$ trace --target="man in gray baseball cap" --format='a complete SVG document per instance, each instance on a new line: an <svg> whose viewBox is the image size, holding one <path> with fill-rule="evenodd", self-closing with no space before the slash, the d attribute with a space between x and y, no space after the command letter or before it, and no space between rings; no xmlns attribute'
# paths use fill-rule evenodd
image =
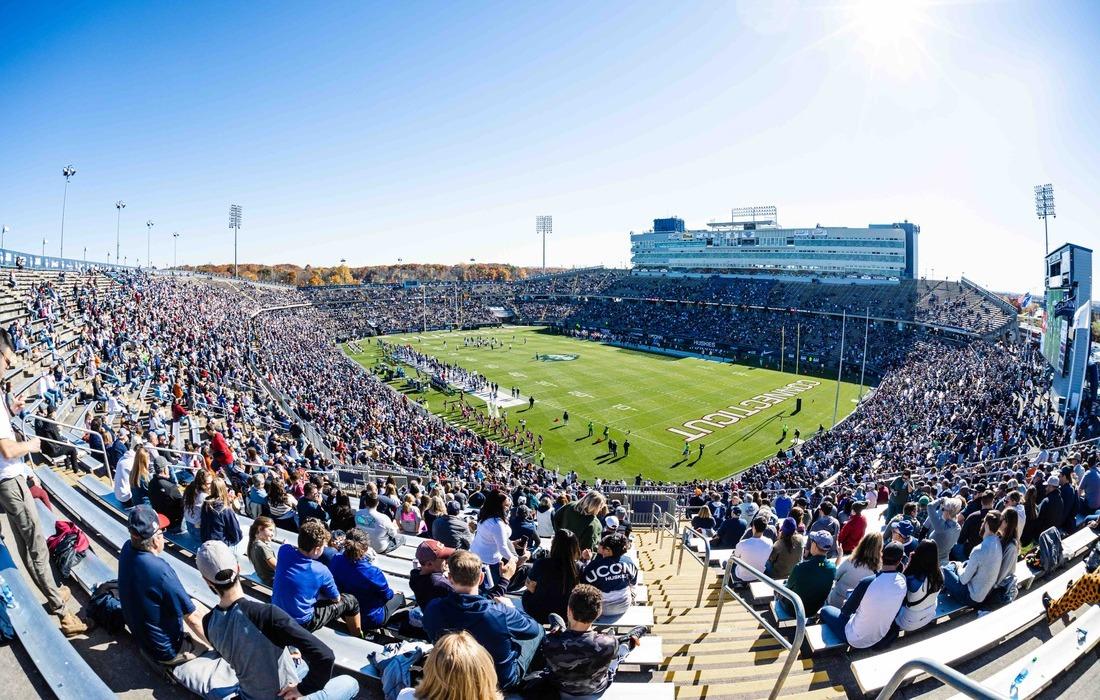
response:
<svg viewBox="0 0 1100 700"><path fill-rule="evenodd" d="M332 650L278 607L246 598L241 586L239 565L236 556L224 541L210 540L202 545L196 555L196 565L207 584L219 597L219 602L202 620L203 628L212 646L222 657L219 661L228 665L235 674L237 696L243 699L297 698L321 691L324 697L334 700L349 700L358 694L359 684L352 676L332 676L335 658ZM223 683L219 687L233 686Z"/></svg>

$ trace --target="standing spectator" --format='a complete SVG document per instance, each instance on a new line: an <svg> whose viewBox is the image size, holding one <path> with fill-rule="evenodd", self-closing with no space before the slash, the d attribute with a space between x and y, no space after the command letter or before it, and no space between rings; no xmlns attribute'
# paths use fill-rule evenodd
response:
<svg viewBox="0 0 1100 700"><path fill-rule="evenodd" d="M776 498L773 505L776 517L782 519L788 516L793 505L793 501L785 491L781 491L779 495Z"/></svg>
<svg viewBox="0 0 1100 700"><path fill-rule="evenodd" d="M992 510L985 514L983 521L981 543L972 551L970 557L960 569L958 562L953 562L943 569L944 591L963 605L977 607L981 605L997 583L1002 562L1003 550L997 533L1001 523L1001 517L999 512Z"/></svg>
<svg viewBox="0 0 1100 700"><path fill-rule="evenodd" d="M767 525L765 518L758 516L752 522L751 534L739 542L735 549L736 556L758 570L763 571L770 556L773 542L763 536ZM758 580L755 574L751 573L740 564L735 567L734 575L737 580L746 583Z"/></svg>
<svg viewBox="0 0 1100 700"><path fill-rule="evenodd" d="M781 522L779 537L775 542L768 560L766 572L773 578L782 580L788 577L793 569L802 559L804 543L804 537L797 532L797 524L793 518L787 517Z"/></svg>
<svg viewBox="0 0 1100 700"><path fill-rule="evenodd" d="M637 584L638 572L637 566L631 561L623 558L628 546L627 538L622 533L613 533L604 536L597 550L597 556L588 563L581 576L584 582L597 588L603 593L603 614L610 619L622 615L634 602L633 586Z"/></svg>
<svg viewBox="0 0 1100 700"><path fill-rule="evenodd" d="M275 528L273 520L266 516L259 516L253 522L249 529L248 547L247 551L249 560L253 566L256 575L265 585L269 586L273 585L277 559L273 543Z"/></svg>
<svg viewBox="0 0 1100 700"><path fill-rule="evenodd" d="M471 634L465 631L458 631L442 635L435 643L425 662L423 676L416 688L407 688L398 693L397 700L502 700L502 695L497 686L494 661L485 648L478 643Z"/></svg>
<svg viewBox="0 0 1100 700"><path fill-rule="evenodd" d="M223 471L228 475L235 458L233 452L225 438L221 433L217 431L212 422L208 422L206 428L206 436L210 443L210 447L212 462L212 468L216 471ZM234 486L243 490L243 484Z"/></svg>
<svg viewBox="0 0 1100 700"><path fill-rule="evenodd" d="M283 544L278 551L276 568L273 585L272 603L284 610L296 621L310 631L314 631L337 619L343 619L349 633L354 637L361 636L359 605L354 596L340 593L329 569L316 560L322 555L329 538L329 533L321 522L311 521L302 525L298 535L298 546Z"/></svg>
<svg viewBox="0 0 1100 700"><path fill-rule="evenodd" d="M368 490L364 492L361 501L362 508L356 513L356 525L368 534L371 546L377 553L384 554L389 553L404 544L405 540L392 520L378 510L379 498L376 492Z"/></svg>
<svg viewBox="0 0 1100 700"><path fill-rule="evenodd" d="M219 691L232 690L243 700L251 698L268 698L315 697L327 700L351 700L359 691L358 683L350 676L332 676L335 659L333 651L278 607L245 598L235 554L222 542L213 540L202 544L196 555L196 565L205 580L219 596L219 603L201 619L204 634L220 657L217 663L229 665L235 674L238 685L234 690L219 687ZM297 650L297 654L288 653L288 647Z"/></svg>
<svg viewBox="0 0 1100 700"><path fill-rule="evenodd" d="M402 609L406 602L403 593L395 593L389 585L384 573L373 563L367 535L356 528L347 532L343 551L334 556L329 565L338 589L343 593L353 595L359 603L361 620L364 627L374 629L384 627L398 610Z"/></svg>
<svg viewBox="0 0 1100 700"><path fill-rule="evenodd" d="M889 489L888 502L887 510L884 513L884 518L888 523L896 515L900 514L908 501L911 487L910 481L911 473L909 470L905 470L891 482Z"/></svg>
<svg viewBox="0 0 1100 700"><path fill-rule="evenodd" d="M1080 489L1082 512L1087 515L1092 515L1100 511L1100 461L1094 456L1089 460L1089 464L1080 481Z"/></svg>
<svg viewBox="0 0 1100 700"><path fill-rule="evenodd" d="M603 601L600 591L588 584L579 584L569 596L565 628L560 626L561 620L557 620L550 633L542 641L542 650L549 672L549 678L558 688L563 697L599 697L613 682L618 667L632 649L637 647L646 629L640 627L632 629L626 637L618 638L593 629L593 624L607 613L602 605Z"/></svg>
<svg viewBox="0 0 1100 700"><path fill-rule="evenodd" d="M541 624L548 624L552 613L564 618L570 594L581 580L582 571L578 563L580 559L580 550L578 540L572 532L566 529L560 529L554 534L549 555L538 559L532 564L526 583L526 590L523 595L523 607L525 612Z"/></svg>
<svg viewBox="0 0 1100 700"><path fill-rule="evenodd" d="M836 567L833 561L827 558L827 554L833 547L833 538L827 531L819 530L809 533L810 547L810 557L795 566L788 579L786 584L789 589L800 597L807 616L816 615L830 593L836 572ZM784 599L781 604L787 605Z"/></svg>
<svg viewBox="0 0 1100 700"><path fill-rule="evenodd" d="M841 528L837 540L838 548L842 551L854 551L862 539L867 530L867 519L862 513L868 504L864 501L857 501L851 504L851 515Z"/></svg>
<svg viewBox="0 0 1100 700"><path fill-rule="evenodd" d="M54 585L46 539L26 479L29 473L24 458L27 454L37 454L42 447L39 438L31 438L20 442L16 440L7 405L0 407L0 509L6 514L8 523L16 541L20 557L30 578L46 599L46 605L50 612L60 618L62 632L69 637L85 632L88 628L77 616L67 611L68 590ZM0 331L0 374L6 373L16 358L6 333ZM14 399L13 409L18 413L23 407L23 399Z"/></svg>
<svg viewBox="0 0 1100 700"><path fill-rule="evenodd" d="M906 596L907 590L905 576L897 570L904 555L904 549L897 542L889 542L882 551L882 569L877 574L864 578L854 589L842 608L827 605L820 610L820 619L829 629L847 644L857 650L871 647L882 648L889 645L896 636L897 628L894 624L894 620Z"/></svg>
<svg viewBox="0 0 1100 700"><path fill-rule="evenodd" d="M926 539L921 541L911 556L905 569L906 597L894 621L899 629L909 632L919 629L935 619L940 591L943 587L943 578L939 561L939 549L934 541Z"/></svg>
<svg viewBox="0 0 1100 700"><path fill-rule="evenodd" d="M531 618L510 606L495 602L478 595L478 589L484 577L481 560L473 552L457 551L448 561L449 577L454 591L447 596L432 601L424 612L423 626L430 640L434 642L447 632L466 629L488 651L493 659L499 685L506 690L518 687L527 672L544 636L543 628Z"/></svg>
<svg viewBox="0 0 1100 700"><path fill-rule="evenodd" d="M961 502L956 497L941 497L936 499L929 504L926 525L929 531L927 536L936 544L941 568L949 561L951 552L960 537L961 528L957 520L961 507Z"/></svg>
<svg viewBox="0 0 1100 700"><path fill-rule="evenodd" d="M837 608L842 608L855 587L864 579L877 573L882 568L883 535L878 532L866 533L853 553L841 561L839 557L835 575L836 580L828 597L827 604Z"/></svg>

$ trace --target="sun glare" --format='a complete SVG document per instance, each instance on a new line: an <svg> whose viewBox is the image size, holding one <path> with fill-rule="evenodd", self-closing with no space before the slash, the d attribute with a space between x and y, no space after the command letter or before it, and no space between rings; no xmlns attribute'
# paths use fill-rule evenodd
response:
<svg viewBox="0 0 1100 700"><path fill-rule="evenodd" d="M896 77L905 77L919 71L923 34L927 29L925 13L928 3L920 0L858 0L847 7L849 29L854 38L855 48L866 55L867 59L873 63L876 70L880 69Z"/></svg>

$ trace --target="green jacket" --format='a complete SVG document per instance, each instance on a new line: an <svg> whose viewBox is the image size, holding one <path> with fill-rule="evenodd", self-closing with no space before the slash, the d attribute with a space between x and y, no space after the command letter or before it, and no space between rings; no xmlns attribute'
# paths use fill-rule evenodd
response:
<svg viewBox="0 0 1100 700"><path fill-rule="evenodd" d="M568 529L577 536L581 550L588 549L594 552L602 534L602 524L598 517L587 515L577 510L577 502L574 501L564 506L557 511L552 519L555 530Z"/></svg>

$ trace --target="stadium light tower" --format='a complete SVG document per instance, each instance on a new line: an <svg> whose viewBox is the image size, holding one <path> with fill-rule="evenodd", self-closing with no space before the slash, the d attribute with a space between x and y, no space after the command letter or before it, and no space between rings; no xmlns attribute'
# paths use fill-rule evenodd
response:
<svg viewBox="0 0 1100 700"><path fill-rule="evenodd" d="M1052 184L1048 183L1043 185L1034 186L1035 205L1037 217L1044 221L1045 252L1044 261L1045 256L1049 254L1049 238L1048 225L1047 221L1049 217L1056 217L1053 190Z"/></svg>
<svg viewBox="0 0 1100 700"><path fill-rule="evenodd" d="M231 204L230 210L229 227L234 230L234 278L238 277L237 246L237 240L242 218L242 209L240 205L235 204Z"/></svg>
<svg viewBox="0 0 1100 700"><path fill-rule="evenodd" d="M180 234L177 231L172 234L173 238L173 268L177 268L177 247L178 239Z"/></svg>
<svg viewBox="0 0 1100 700"><path fill-rule="evenodd" d="M59 257L64 257L64 228L67 199L67 187L72 176L76 174L76 169L70 164L64 167L62 173L65 178L65 183L63 195L63 203L61 223L60 248L60 253Z"/></svg>
<svg viewBox="0 0 1100 700"><path fill-rule="evenodd" d="M12 229L7 225L3 225L0 229L0 249L5 249L4 239L7 233Z"/></svg>
<svg viewBox="0 0 1100 700"><path fill-rule="evenodd" d="M155 224L151 219L146 221L147 231L147 267L151 267L151 230ZM139 267L141 262L138 262Z"/></svg>
<svg viewBox="0 0 1100 700"><path fill-rule="evenodd" d="M546 269L546 236L552 233L552 216L548 215L538 215L536 218L536 233L542 237L542 271L545 275Z"/></svg>
<svg viewBox="0 0 1100 700"><path fill-rule="evenodd" d="M42 238L42 256L44 259L46 252L46 246L48 242L46 238ZM45 261L43 259L43 265L45 265Z"/></svg>
<svg viewBox="0 0 1100 700"><path fill-rule="evenodd" d="M116 249L115 254L116 260L119 259L120 251L120 224L121 210L126 207L126 203L121 200L115 201L115 206L118 211L116 222Z"/></svg>

